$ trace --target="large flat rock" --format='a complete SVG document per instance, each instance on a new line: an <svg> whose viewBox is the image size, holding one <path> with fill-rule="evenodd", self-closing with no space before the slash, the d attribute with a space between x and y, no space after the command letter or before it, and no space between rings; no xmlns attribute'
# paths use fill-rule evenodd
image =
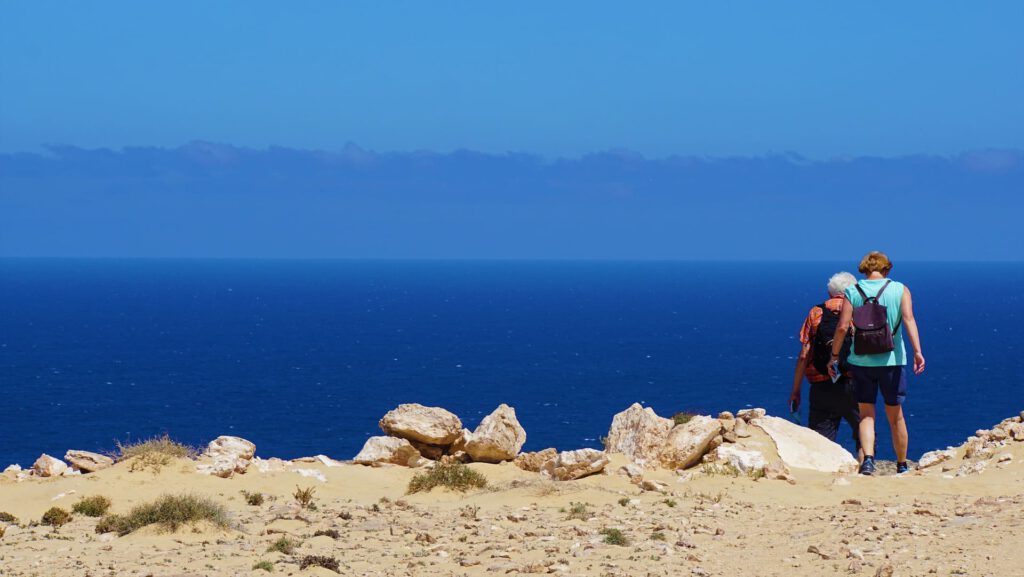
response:
<svg viewBox="0 0 1024 577"><path fill-rule="evenodd" d="M857 469L858 461L841 446L810 429L795 424L782 418L770 416L763 416L751 420L750 424L764 431L774 443L781 459L788 467L825 472L851 472Z"/></svg>

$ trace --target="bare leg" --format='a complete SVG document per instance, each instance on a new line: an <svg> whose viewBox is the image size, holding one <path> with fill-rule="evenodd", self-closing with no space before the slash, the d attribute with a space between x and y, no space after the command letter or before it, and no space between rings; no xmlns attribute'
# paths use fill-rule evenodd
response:
<svg viewBox="0 0 1024 577"><path fill-rule="evenodd" d="M898 462L906 462L909 437L901 405L892 406L886 405L885 409L892 433L892 439Z"/></svg>
<svg viewBox="0 0 1024 577"><path fill-rule="evenodd" d="M876 410L874 404L863 403L859 403L860 420L859 427L859 437L864 455L873 457L875 444L875 422Z"/></svg>

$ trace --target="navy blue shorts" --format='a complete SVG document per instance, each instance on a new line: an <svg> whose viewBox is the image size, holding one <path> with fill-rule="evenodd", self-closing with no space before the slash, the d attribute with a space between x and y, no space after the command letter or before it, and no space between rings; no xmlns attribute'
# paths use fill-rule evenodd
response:
<svg viewBox="0 0 1024 577"><path fill-rule="evenodd" d="M857 402L874 405L877 401L878 392L881 391L884 403L889 406L901 406L906 396L907 385L903 366L889 366L867 367L851 365L850 370L855 391Z"/></svg>

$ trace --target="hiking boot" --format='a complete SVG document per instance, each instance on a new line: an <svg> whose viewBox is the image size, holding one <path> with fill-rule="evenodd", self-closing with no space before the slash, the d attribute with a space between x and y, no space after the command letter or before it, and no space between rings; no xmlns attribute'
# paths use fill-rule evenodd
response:
<svg viewBox="0 0 1024 577"><path fill-rule="evenodd" d="M907 462L898 462L896 468L896 474L898 475L909 472L909 467Z"/></svg>
<svg viewBox="0 0 1024 577"><path fill-rule="evenodd" d="M869 476L874 474L875 470L875 464L873 456L866 456L864 460L860 466L859 472L861 475L865 475Z"/></svg>

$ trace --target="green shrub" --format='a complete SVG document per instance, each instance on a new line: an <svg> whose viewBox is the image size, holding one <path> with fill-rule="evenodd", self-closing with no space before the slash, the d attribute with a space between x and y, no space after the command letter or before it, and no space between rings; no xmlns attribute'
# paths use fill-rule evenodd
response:
<svg viewBox="0 0 1024 577"><path fill-rule="evenodd" d="M3 522L13 524L18 524L19 522L17 517L7 512L0 512L0 522Z"/></svg>
<svg viewBox="0 0 1024 577"><path fill-rule="evenodd" d="M410 481L407 491L410 494L425 491L429 491L438 486L445 487L449 489L464 492L473 487L480 488L487 486L487 480L483 475L463 464L454 463L452 464L439 464L428 471L415 475Z"/></svg>
<svg viewBox="0 0 1024 577"><path fill-rule="evenodd" d="M109 498L98 495L85 497L73 504L72 511L90 517L101 517L106 513L112 504Z"/></svg>
<svg viewBox="0 0 1024 577"><path fill-rule="evenodd" d="M325 530L317 530L313 535L314 537L321 536L326 536L331 538L336 539L340 538L340 534L337 530L331 529Z"/></svg>
<svg viewBox="0 0 1024 577"><path fill-rule="evenodd" d="M291 539L286 536L282 536L268 547L267 552L279 552L288 555L292 554L301 544L301 542L296 540Z"/></svg>
<svg viewBox="0 0 1024 577"><path fill-rule="evenodd" d="M293 496L302 508L314 509L313 504L313 500L315 492L315 488L311 486L304 489L302 489L296 486L296 490Z"/></svg>
<svg viewBox="0 0 1024 577"><path fill-rule="evenodd" d="M666 537L664 533L662 532L653 532L651 536L652 541L653 540L660 541L665 541Z"/></svg>
<svg viewBox="0 0 1024 577"><path fill-rule="evenodd" d="M263 494L259 492L250 492L242 489L241 493L245 499L247 503L252 506L259 506L263 504L265 500L265 498Z"/></svg>
<svg viewBox="0 0 1024 577"><path fill-rule="evenodd" d="M186 495L163 495L153 502L136 506L124 515L107 515L101 519L96 528L96 533L116 532L120 535L125 535L148 525L158 525L163 531L175 531L184 524L202 521L208 521L220 527L228 527L227 514L223 506L207 498L184 494Z"/></svg>
<svg viewBox="0 0 1024 577"><path fill-rule="evenodd" d="M623 534L621 530L614 528L606 528L601 530L601 534L605 535L604 540L606 544L621 546L625 546L629 544L628 538Z"/></svg>
<svg viewBox="0 0 1024 577"><path fill-rule="evenodd" d="M673 499L664 499L662 502L667 506L671 508L674 508L677 504L677 502Z"/></svg>
<svg viewBox="0 0 1024 577"><path fill-rule="evenodd" d="M72 517L71 513L59 507L52 507L44 513L41 519L41 524L55 527L59 527L71 521Z"/></svg>
<svg viewBox="0 0 1024 577"><path fill-rule="evenodd" d="M594 516L588 509L586 503L578 503L572 502L568 514L567 519L570 520L576 519L585 521Z"/></svg>
<svg viewBox="0 0 1024 577"><path fill-rule="evenodd" d="M253 570L263 570L269 572L273 572L274 565L271 561L264 560L256 562L252 567Z"/></svg>
<svg viewBox="0 0 1024 577"><path fill-rule="evenodd" d="M340 573L339 562L333 557L308 555L303 558L300 563L300 570L315 566L324 568L332 571L336 573Z"/></svg>
<svg viewBox="0 0 1024 577"><path fill-rule="evenodd" d="M132 442L125 443L117 442L117 447L113 456L117 462L134 459L130 467L130 471L150 469L157 472L164 466L168 465L174 458L194 458L199 452L194 448L172 440L168 435L164 434L163 436Z"/></svg>
<svg viewBox="0 0 1024 577"><path fill-rule="evenodd" d="M691 420L697 414L687 411L682 411L675 414L672 418L675 425L685 424Z"/></svg>
<svg viewBox="0 0 1024 577"><path fill-rule="evenodd" d="M618 504L621 506L627 506L631 500L627 497L623 497L618 500Z"/></svg>

